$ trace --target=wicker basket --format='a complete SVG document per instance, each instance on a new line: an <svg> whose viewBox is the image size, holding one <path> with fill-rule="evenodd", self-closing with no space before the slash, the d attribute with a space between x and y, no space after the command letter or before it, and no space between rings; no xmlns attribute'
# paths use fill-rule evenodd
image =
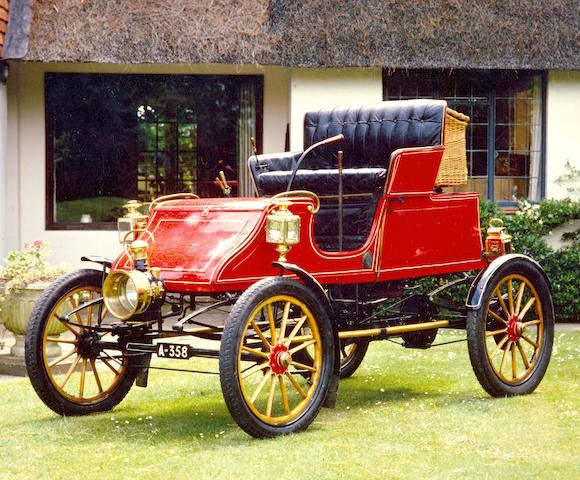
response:
<svg viewBox="0 0 580 480"><path fill-rule="evenodd" d="M444 143L445 149L439 170L436 179L435 186L448 186L465 185L467 181L466 135L466 129L469 121L469 117L447 107L446 112L444 131Z"/></svg>

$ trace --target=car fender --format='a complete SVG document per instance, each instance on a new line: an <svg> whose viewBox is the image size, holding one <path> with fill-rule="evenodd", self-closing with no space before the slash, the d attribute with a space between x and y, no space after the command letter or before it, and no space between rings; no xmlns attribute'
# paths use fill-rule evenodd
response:
<svg viewBox="0 0 580 480"><path fill-rule="evenodd" d="M523 259L533 264L541 273L544 277L552 292L552 286L545 272L538 262L527 256L522 254L508 254L497 258L490 263L488 267L481 271L472 283L466 302L467 309L472 310L478 310L481 306L483 296L490 281L500 267L517 259Z"/></svg>

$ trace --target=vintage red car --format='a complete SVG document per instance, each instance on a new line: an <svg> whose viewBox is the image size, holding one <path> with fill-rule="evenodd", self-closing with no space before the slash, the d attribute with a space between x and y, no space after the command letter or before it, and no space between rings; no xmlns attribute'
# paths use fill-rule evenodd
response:
<svg viewBox="0 0 580 480"><path fill-rule="evenodd" d="M198 198L190 193L163 197L151 203L148 214L140 214L137 203L128 204L129 213L118 221L124 251L113 261L95 257L83 257L102 268L79 270L60 279L46 291L33 312L26 338L26 362L32 385L45 404L60 415L82 415L111 409L123 399L133 384L146 387L152 357L184 359L195 357L218 357L221 386L226 404L234 420L251 436L268 437L305 430L323 406L335 405L340 378L351 376L362 361L370 341L400 337L408 348L430 348L440 328L466 329L470 359L479 382L492 397L532 393L544 376L552 350L554 316L549 282L541 267L532 259L511 252L510 237L500 223L495 220L482 244L477 193L445 193L441 187L458 183L452 175L465 176L465 117L449 109L444 101L418 100L324 109L304 116L304 151L254 156L248 160L259 198ZM471 285L465 304L453 305L441 299L442 291L463 284ZM417 293L416 279L436 275L442 282L454 273L453 279L426 294ZM217 320L212 311L229 310L226 322ZM194 346L182 339L205 339Z"/></svg>

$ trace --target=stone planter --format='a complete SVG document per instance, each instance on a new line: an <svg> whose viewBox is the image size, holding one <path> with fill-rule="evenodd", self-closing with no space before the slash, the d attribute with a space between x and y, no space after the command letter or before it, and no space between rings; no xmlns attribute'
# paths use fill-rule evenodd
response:
<svg viewBox="0 0 580 480"><path fill-rule="evenodd" d="M16 290L5 298L1 305L0 320L4 325L6 329L14 334L16 342L11 349L10 354L15 357L24 357L24 340L29 319L36 302L44 290L50 284L45 282L29 284L26 288ZM57 336L67 329L55 321L49 328L49 335ZM59 356L63 353L57 343L50 343L47 347L47 352L49 356Z"/></svg>

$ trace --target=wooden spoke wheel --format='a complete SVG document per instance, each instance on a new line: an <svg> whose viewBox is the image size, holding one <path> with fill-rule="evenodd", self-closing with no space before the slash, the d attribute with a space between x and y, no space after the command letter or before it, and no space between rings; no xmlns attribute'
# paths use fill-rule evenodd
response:
<svg viewBox="0 0 580 480"><path fill-rule="evenodd" d="M472 365L478 379L485 390L493 396L502 396L531 393L539 384L545 373L550 359L553 339L554 319L553 309L549 286L538 266L527 259L516 259L501 266L491 279L484 294L481 308L469 314L467 323L469 352Z"/></svg>
<svg viewBox="0 0 580 480"><path fill-rule="evenodd" d="M278 277L263 280L254 285L241 296L234 306L225 325L220 352L220 379L225 402L233 418L246 432L255 437L272 437L304 430L316 417L325 398L333 368L333 339L330 321L323 306L308 288L294 280Z"/></svg>
<svg viewBox="0 0 580 480"><path fill-rule="evenodd" d="M351 340L341 341L341 348L340 378L343 379L348 378L354 374L361 364L365 356L370 342L358 339Z"/></svg>
<svg viewBox="0 0 580 480"><path fill-rule="evenodd" d="M26 367L32 384L42 401L55 412L62 415L80 415L109 410L119 403L129 391L138 372L133 366L142 360L142 355L129 358L118 340L108 333L101 333L98 327L105 327L111 320L104 306L94 305L75 313L67 324L59 319L83 304L100 297L101 287L101 273L93 270L80 270L60 278L44 292L32 313L26 336Z"/></svg>

